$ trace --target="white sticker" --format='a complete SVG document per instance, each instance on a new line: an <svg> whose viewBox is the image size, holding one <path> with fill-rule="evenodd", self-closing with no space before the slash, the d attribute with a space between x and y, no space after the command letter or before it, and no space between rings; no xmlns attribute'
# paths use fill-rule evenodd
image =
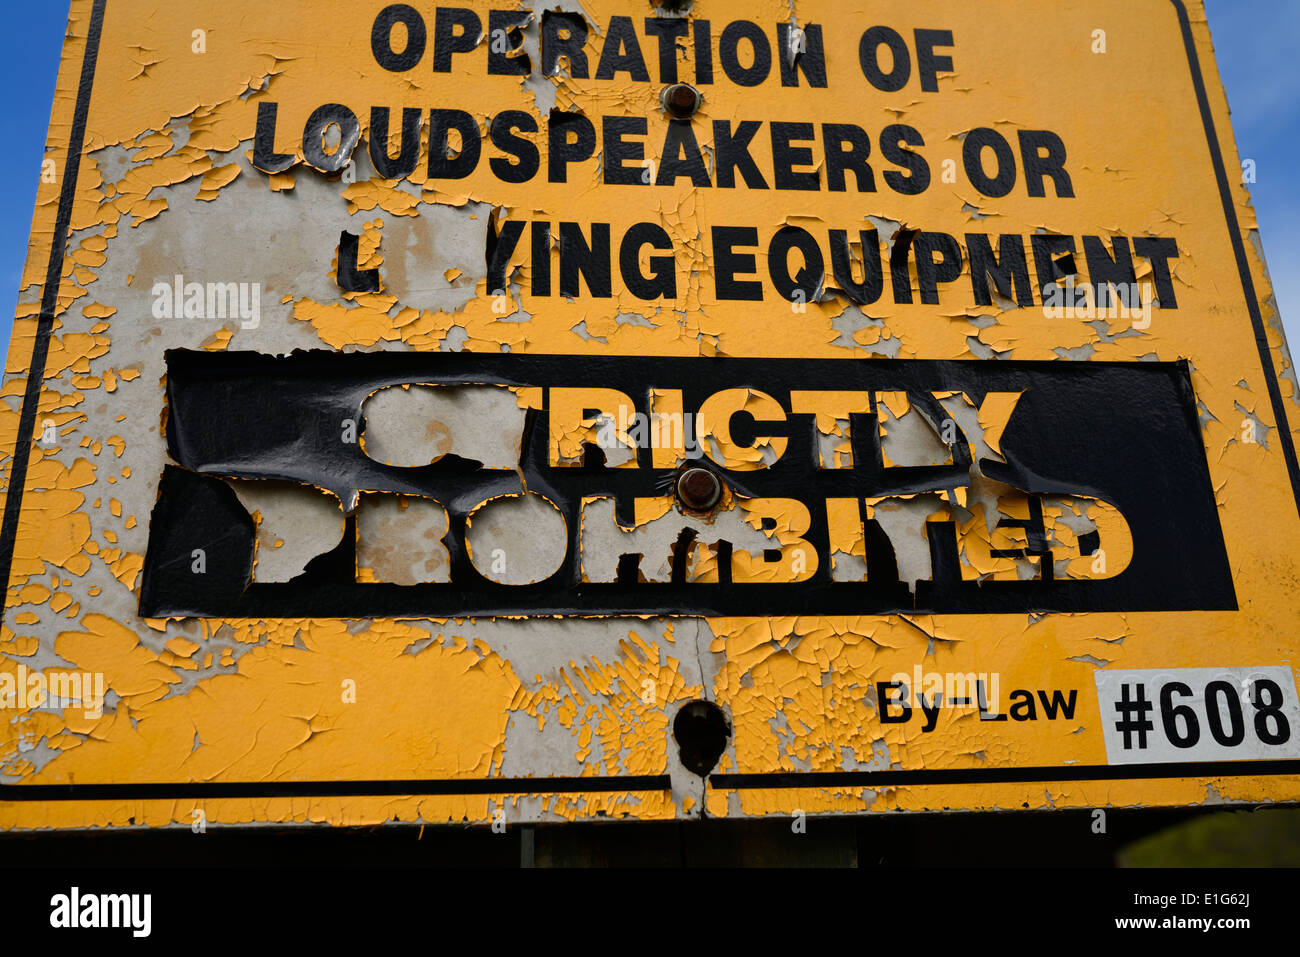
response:
<svg viewBox="0 0 1300 957"><path fill-rule="evenodd" d="M1300 758L1300 707L1294 677L1290 667L1261 667L1162 669L1094 672L1108 761L1110 765L1125 764Z"/></svg>

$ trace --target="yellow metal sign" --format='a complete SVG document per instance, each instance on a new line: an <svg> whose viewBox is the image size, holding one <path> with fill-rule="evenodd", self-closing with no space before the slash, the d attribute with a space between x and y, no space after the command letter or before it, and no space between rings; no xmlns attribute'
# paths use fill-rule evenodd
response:
<svg viewBox="0 0 1300 957"><path fill-rule="evenodd" d="M585 0L581 3L205 3L165 16L139 0L73 0L4 392L7 491L0 562L8 581L0 656L0 827L13 828L314 822L513 822L1288 801L1300 797L1295 591L1300 489L1292 423L1297 395L1199 2L996 4Z"/></svg>

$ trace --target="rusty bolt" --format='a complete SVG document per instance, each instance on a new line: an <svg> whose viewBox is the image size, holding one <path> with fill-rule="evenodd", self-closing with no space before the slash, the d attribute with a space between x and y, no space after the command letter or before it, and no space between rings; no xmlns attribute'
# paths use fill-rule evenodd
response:
<svg viewBox="0 0 1300 957"><path fill-rule="evenodd" d="M722 496L722 484L718 477L709 469L698 467L686 469L678 478L676 488L678 497L685 507L694 511L708 511L718 504Z"/></svg>
<svg viewBox="0 0 1300 957"><path fill-rule="evenodd" d="M661 93L661 102L665 110L677 119L688 119L696 112L702 101L702 96L694 87L685 83L677 83L665 87Z"/></svg>

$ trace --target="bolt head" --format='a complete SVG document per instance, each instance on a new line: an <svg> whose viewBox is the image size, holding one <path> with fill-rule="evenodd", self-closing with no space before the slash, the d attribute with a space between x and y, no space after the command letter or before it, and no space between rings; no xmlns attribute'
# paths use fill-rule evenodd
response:
<svg viewBox="0 0 1300 957"><path fill-rule="evenodd" d="M661 94L661 101L665 109L669 114L678 119L686 119L691 117L698 109L702 101L702 96L694 87L685 83L677 83L665 87Z"/></svg>
<svg viewBox="0 0 1300 957"><path fill-rule="evenodd" d="M719 478L709 469L698 467L686 469L678 478L676 488L678 497L685 507L694 511L708 511L718 504L722 496L722 484Z"/></svg>

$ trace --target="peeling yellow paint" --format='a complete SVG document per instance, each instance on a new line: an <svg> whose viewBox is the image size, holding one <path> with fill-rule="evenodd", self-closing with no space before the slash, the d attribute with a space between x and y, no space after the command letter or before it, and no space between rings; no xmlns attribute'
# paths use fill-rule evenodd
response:
<svg viewBox="0 0 1300 957"><path fill-rule="evenodd" d="M689 14L713 19L715 79L691 128L715 162L714 121L858 122L872 134L897 121L922 131L934 182L922 193L694 188L687 176L644 188L603 183L599 156L570 166L568 183L546 181L546 103L593 118L646 117L645 162L661 170L666 120L655 81L486 76L486 44L453 58L450 71L384 72L369 53L370 8L302 23L299 9L237 0L203 7L213 30L240 40L197 64L188 39L142 0L110 0L104 24L74 202L35 420L59 441L31 447L0 639L0 674L69 667L102 675L117 702L98 717L29 708L0 723L0 773L18 784L467 778L548 772L542 761L519 771L514 754L561 753L573 776L665 774L675 766L670 717L682 703L702 696L725 707L735 729L720 772L1105 764L1095 696L1072 720L999 726L968 712L945 715L936 731L880 722L875 682L913 671L999 673L1003 688L1071 687L1090 695L1096 661L1121 669L1277 664L1299 661L1294 594L1300 561L1282 545L1300 531L1276 430L1297 433L1294 378L1243 185L1231 187L1288 421L1276 421L1248 322L1172 6L1109 1L1042 12L1033 4L946 5L956 64L932 92L873 93L858 70L859 29L884 19L906 36L937 16L831 0L728 2ZM695 357L706 382L711 356L1086 361L1192 360L1191 377L1240 608L1237 612L596 619L604 651L577 655L535 620L142 620L135 613L156 479L165 456L162 348L287 352L300 348ZM996 297L988 307L969 302L969 248L940 305L881 301L861 308L831 294L805 302L720 300L712 225L756 225L753 279L768 281L767 242L780 226L847 230L859 265L858 230L878 227L883 260L904 229L1037 235L1177 236L1177 310L1080 322ZM1205 800L1205 778L1034 784L732 790L675 786L673 792L89 802L0 802L0 828L188 825L199 806L212 822L489 822L494 807L542 818L719 816L947 809L1195 804ZM489 211L500 221L611 223L615 242L633 222L656 222L673 242L677 283L672 294L647 302L616 284L610 295L534 296L535 273L560 271L556 234L537 263L525 237L508 260L505 290L489 289L482 255ZM1024 495L978 474L963 488L861 502L866 515L954 516L967 580L1016 579L1033 562L992 553L1028 544L1023 531L998 522L1026 516ZM1076 199L1057 203L1016 190L996 200L939 175L973 127L1056 130L1068 145ZM414 174L384 179L364 156L372 106L390 106L390 157L400 107L463 107L478 121L485 159L464 179L429 178L427 127ZM717 62L717 26L744 18L769 31L792 17L825 27L828 89L726 83ZM786 414L758 382L688 409L671 389L654 391L654 417L696 412L705 447L725 469L754 473L786 454L787 439L761 430ZM551 464L577 465L606 417L614 423L611 467L637 468L626 423L638 405L627 393L575 381L569 389L516 388L518 407L549 410ZM1118 576L1133 558L1130 526L1117 507L1080 491L1048 502L1043 519L1065 578L1089 581ZM0 400L0 450L8 483L58 208L59 184L41 182ZM806 543L811 503L727 495L711 520L739 519L781 551L778 562L735 551L732 578L773 588L814 575L820 556ZM277 150L300 154L303 121L322 102L347 104L362 122L362 145L350 173L323 175L301 164L269 176L251 167L258 106L278 103ZM814 414L824 468L853 468L848 417L879 410L885 464L922 409L904 391L793 392L792 413ZM187 280L262 283L261 325L234 318L158 318L149 290L183 272ZM64 171L91 2L73 0L45 155ZM542 151L542 172L529 183L509 183L490 172L488 120L510 109L532 116L543 132L520 135ZM866 547L856 499L826 500L831 564L850 577L865 575ZM1021 394L937 394L945 409L968 408L995 460ZM1239 161L1200 3L1187 4L1227 169ZM362 581L436 574L435 541L426 556L371 548L358 563ZM1261 775L1208 781L1229 802L1296 800L1300 779ZM357 270L379 270L379 293L338 289L340 229L359 235ZM683 519L668 494L634 502L634 531ZM429 246L414 227L432 218L476 238L463 263L463 235ZM691 554L688 581L717 581L717 553L700 544ZM731 416L743 410L760 425L752 448L731 438ZM592 24L630 11L615 0L583 0ZM672 469L686 458L679 442L656 445L653 466ZM1085 40L1098 22L1109 29L1113 53L1097 57ZM766 127L752 147L760 170L775 162ZM1083 527L1098 533L1106 561L1080 553ZM375 528L382 543L400 536L397 509ZM684 79L698 64L688 43L675 60ZM1258 421L1265 442L1243 440L1242 418ZM586 49L594 73L600 38L593 30ZM636 266L648 276L653 249L639 249ZM1151 265L1135 258L1138 280L1151 281ZM875 175L895 168L871 153ZM465 0L486 22L490 4Z"/></svg>

